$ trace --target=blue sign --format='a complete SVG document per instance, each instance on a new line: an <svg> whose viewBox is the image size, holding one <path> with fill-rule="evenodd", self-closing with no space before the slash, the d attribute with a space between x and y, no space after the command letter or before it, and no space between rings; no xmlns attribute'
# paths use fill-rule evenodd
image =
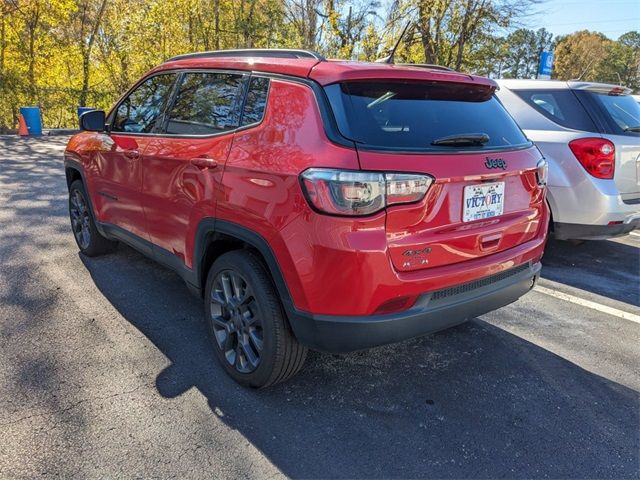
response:
<svg viewBox="0 0 640 480"><path fill-rule="evenodd" d="M553 62L554 56L553 52L543 51L540 56L540 61L537 78L542 79L550 79L553 67Z"/></svg>

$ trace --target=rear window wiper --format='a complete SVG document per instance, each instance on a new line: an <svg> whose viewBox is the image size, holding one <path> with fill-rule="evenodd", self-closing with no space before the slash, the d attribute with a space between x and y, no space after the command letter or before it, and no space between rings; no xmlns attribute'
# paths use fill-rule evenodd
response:
<svg viewBox="0 0 640 480"><path fill-rule="evenodd" d="M484 133L473 133L471 134L460 134L443 137L436 139L431 142L431 145L436 146L480 146L490 142L490 137Z"/></svg>
<svg viewBox="0 0 640 480"><path fill-rule="evenodd" d="M628 131L633 132L640 132L640 126L629 126L631 127L627 127L623 130L626 132Z"/></svg>

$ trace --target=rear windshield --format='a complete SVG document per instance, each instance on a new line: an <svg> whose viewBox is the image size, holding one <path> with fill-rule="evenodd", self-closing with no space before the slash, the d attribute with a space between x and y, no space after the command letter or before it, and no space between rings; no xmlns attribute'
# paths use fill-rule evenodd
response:
<svg viewBox="0 0 640 480"><path fill-rule="evenodd" d="M608 125L607 133L638 136L636 135L640 135L640 105L629 95L610 95L606 93L601 93L589 91L587 95L592 98L603 114Z"/></svg>
<svg viewBox="0 0 640 480"><path fill-rule="evenodd" d="M415 151L435 151L503 149L525 146L530 144L520 129L498 101L487 88L454 83L390 81L380 82L361 81L329 85L326 90L342 135L360 144L374 149ZM476 135L483 134L489 137L482 145L454 146L432 145L433 141L452 136Z"/></svg>

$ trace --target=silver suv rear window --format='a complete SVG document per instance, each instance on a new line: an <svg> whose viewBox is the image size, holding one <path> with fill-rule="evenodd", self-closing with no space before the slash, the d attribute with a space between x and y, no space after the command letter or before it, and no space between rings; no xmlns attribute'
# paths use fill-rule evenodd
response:
<svg viewBox="0 0 640 480"><path fill-rule="evenodd" d="M596 103L599 106L609 125L610 133L633 135L640 135L640 105L629 95L616 95L589 91L588 94Z"/></svg>

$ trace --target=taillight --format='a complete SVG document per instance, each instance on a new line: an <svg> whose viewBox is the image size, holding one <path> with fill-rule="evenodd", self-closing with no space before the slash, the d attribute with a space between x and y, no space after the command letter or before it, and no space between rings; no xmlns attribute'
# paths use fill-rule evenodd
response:
<svg viewBox="0 0 640 480"><path fill-rule="evenodd" d="M411 203L419 201L424 197L433 180L431 177L420 175L396 173L389 173L384 174L386 182L386 205L406 203Z"/></svg>
<svg viewBox="0 0 640 480"><path fill-rule="evenodd" d="M606 179L613 179L614 175L615 161L615 148L613 143L608 140L600 138L581 138L569 142L569 146L575 156L588 173L597 178Z"/></svg>
<svg viewBox="0 0 640 480"><path fill-rule="evenodd" d="M419 201L424 197L433 180L430 176L412 174L368 172L315 168L311 168L301 174L302 184L308 200L313 207L322 212L337 215L359 216L372 214L390 205L404 203L411 203Z"/></svg>

